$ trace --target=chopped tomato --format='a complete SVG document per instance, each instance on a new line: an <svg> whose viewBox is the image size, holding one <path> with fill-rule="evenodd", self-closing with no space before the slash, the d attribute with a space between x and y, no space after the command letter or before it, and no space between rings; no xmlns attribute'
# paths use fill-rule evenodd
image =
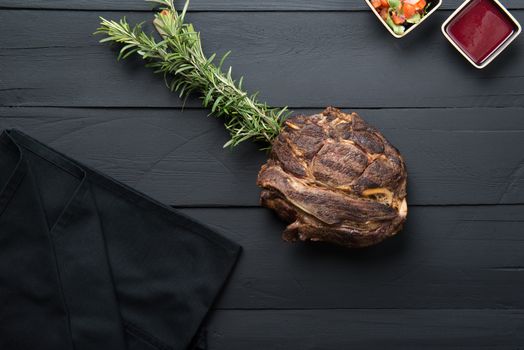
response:
<svg viewBox="0 0 524 350"><path fill-rule="evenodd" d="M408 3L404 3L403 7L403 11L404 17L408 19L412 17L416 12L417 10L415 6Z"/></svg>
<svg viewBox="0 0 524 350"><path fill-rule="evenodd" d="M416 4L415 6L417 10L421 10L425 8L427 3L426 4L426 0L419 0Z"/></svg>
<svg viewBox="0 0 524 350"><path fill-rule="evenodd" d="M403 24L405 21L405 19L404 18L400 16L395 13L393 13L391 19L392 17L393 22L397 25Z"/></svg>
<svg viewBox="0 0 524 350"><path fill-rule="evenodd" d="M388 16L388 9L386 8L382 8L380 12L380 15L382 19L386 20Z"/></svg>
<svg viewBox="0 0 524 350"><path fill-rule="evenodd" d="M394 7L391 7L390 2L391 0L368 0L372 6L386 23L394 30L396 34L404 32L405 28L404 26L407 21L409 26L414 25L420 21L422 17L426 15L424 11L428 0L395 0Z"/></svg>

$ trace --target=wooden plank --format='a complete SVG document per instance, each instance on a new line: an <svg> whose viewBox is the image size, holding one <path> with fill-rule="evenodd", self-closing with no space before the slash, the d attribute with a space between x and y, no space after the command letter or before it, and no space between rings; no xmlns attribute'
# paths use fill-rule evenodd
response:
<svg viewBox="0 0 524 350"><path fill-rule="evenodd" d="M320 1L310 0L269 0L265 1L245 0L192 0L190 10L193 11L345 11L366 10L370 8L362 0L324 0ZM14 9L24 8L37 9L68 9L105 11L109 10L136 11L151 11L152 5L142 0L124 0L115 1L105 0L31 0L22 2L13 0L0 0L0 7ZM520 9L524 8L524 4L518 0L505 0L504 5L511 9ZM454 9L458 7L462 1L460 0L449 0L443 2L442 9ZM184 3L179 0L174 3L180 6Z"/></svg>
<svg viewBox="0 0 524 350"><path fill-rule="evenodd" d="M480 71L474 68L445 41L439 27L447 13L438 13L405 40L394 40L369 12L283 13L266 13L196 13L188 16L202 32L206 52L233 50L229 62L237 75L244 74L248 91L260 90L262 99L273 105L287 105L297 107L322 107L329 105L357 108L376 107L475 107L479 106L502 107L524 105L524 65L519 64L524 54L524 41L518 40L487 69ZM138 61L132 60L124 64L116 62L116 53L107 46L99 44L91 34L99 23L97 12L3 10L0 14L0 32L9 33L0 40L1 59L0 106L57 106L176 107L183 103L165 88L160 76L155 76ZM150 13L132 13L127 16L132 23L151 19ZM105 12L104 16L115 19L124 16L121 12ZM524 11L513 11L518 20L524 22ZM190 100L188 106L199 106L198 101Z"/></svg>
<svg viewBox="0 0 524 350"><path fill-rule="evenodd" d="M257 174L267 155L256 145L247 143L234 150L221 149L228 136L220 120L207 116L207 112L202 110L145 109L19 108L0 108L0 129L16 127L62 151L164 202L179 206L258 206L259 189L254 185ZM524 135L523 108L473 108L469 109L425 109L357 110L363 117L376 126L401 150L407 162L409 174L409 202L416 205L524 203L524 157L521 147ZM297 113L313 113L319 110L298 110Z"/></svg>
<svg viewBox="0 0 524 350"><path fill-rule="evenodd" d="M482 349L516 350L521 349L524 342L524 310L328 310L315 311L307 310L285 311L270 311L228 310L213 313L208 332L209 349L216 350L298 350L311 349L334 350L343 349L374 350L392 349L405 350L434 349L436 350L465 349L475 350Z"/></svg>
<svg viewBox="0 0 524 350"><path fill-rule="evenodd" d="M243 253L217 307L221 309L322 309L345 308L462 309L524 308L522 293L524 289L524 206L466 206L462 207L412 207L405 229L401 234L373 248L361 250L350 250L322 244L293 244L282 242L280 236L285 225L268 210L263 208L223 209L183 209L186 214L212 227L243 246Z"/></svg>

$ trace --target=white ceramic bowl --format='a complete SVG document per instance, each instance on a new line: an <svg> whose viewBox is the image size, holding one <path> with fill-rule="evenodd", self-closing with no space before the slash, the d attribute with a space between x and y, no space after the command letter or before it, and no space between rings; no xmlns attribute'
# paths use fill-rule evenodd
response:
<svg viewBox="0 0 524 350"><path fill-rule="evenodd" d="M479 69L481 69L485 67L493 61L504 49L508 47L510 43L514 41L516 37L520 34L522 29L520 24L502 4L497 0L491 0L494 4L498 6L504 14L506 14L509 20L512 21L515 26L516 30L492 53L480 64L478 64L470 58L468 54L453 40L447 32L446 28L450 23L467 5L476 0L467 0L458 8L457 8L443 24L441 28L443 34L454 47L474 66Z"/></svg>
<svg viewBox="0 0 524 350"><path fill-rule="evenodd" d="M393 30L382 18L377 10L373 6L370 0L365 0L365 1L379 20L390 33L396 38L402 38L419 26L423 22L441 6L443 0L432 0L431 2L433 7L419 22L413 25L409 28L402 34L396 34ZM428 0L428 4L430 1Z"/></svg>

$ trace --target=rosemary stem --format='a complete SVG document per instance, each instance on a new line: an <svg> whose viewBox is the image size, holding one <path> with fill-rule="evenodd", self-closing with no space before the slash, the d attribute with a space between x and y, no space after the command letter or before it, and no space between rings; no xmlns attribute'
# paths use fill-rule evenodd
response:
<svg viewBox="0 0 524 350"><path fill-rule="evenodd" d="M173 0L149 0L161 5L161 11L155 14L154 24L162 39L158 41L152 36L145 33L140 23L132 28L124 18L117 22L101 18L101 25L96 34L106 35L100 42L111 42L123 44L118 58L123 59L135 54L145 60L156 72L164 75L167 85L173 91L177 91L181 97L186 97L193 92L199 92L204 107L210 107L213 115L224 118L226 127L232 137L223 147L235 146L244 141L251 140L271 144L272 140L280 133L284 120L289 114L288 108L272 108L256 99L257 94L250 95L242 89L242 78L237 82L231 77L231 67L226 74L221 69L227 53L217 66L214 62L214 53L209 59L203 52L199 33L195 31L192 25L184 21L189 2L187 1L181 14L175 9Z"/></svg>

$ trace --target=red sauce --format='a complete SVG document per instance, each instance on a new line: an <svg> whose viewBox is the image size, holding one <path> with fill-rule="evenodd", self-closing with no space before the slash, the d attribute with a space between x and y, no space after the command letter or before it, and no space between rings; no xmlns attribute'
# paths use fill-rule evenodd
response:
<svg viewBox="0 0 524 350"><path fill-rule="evenodd" d="M507 14L502 11L500 7L491 0L474 0L462 9L446 27L446 32L467 55L477 64L481 64L505 42L516 30L515 24L508 18Z"/></svg>

